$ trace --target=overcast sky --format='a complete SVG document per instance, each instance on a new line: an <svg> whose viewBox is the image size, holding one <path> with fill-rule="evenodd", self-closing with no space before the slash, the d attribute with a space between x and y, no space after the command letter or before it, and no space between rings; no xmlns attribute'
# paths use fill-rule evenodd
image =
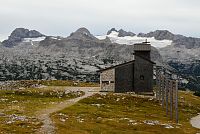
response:
<svg viewBox="0 0 200 134"><path fill-rule="evenodd" d="M182 34L188 36L200 37L200 0L0 0L0 40L5 39L15 28L20 27L37 30L44 34L49 35L53 35L68 36L72 32L81 27L85 27L89 29L93 34L98 35L105 34L110 28L114 27L118 29L121 28L128 31L132 31L136 33L143 32L147 32L159 29L165 29L169 30L174 33Z"/></svg>

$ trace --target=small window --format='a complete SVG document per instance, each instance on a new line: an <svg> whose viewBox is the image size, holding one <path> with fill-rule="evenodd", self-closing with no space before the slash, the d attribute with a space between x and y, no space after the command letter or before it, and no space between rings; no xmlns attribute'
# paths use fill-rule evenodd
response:
<svg viewBox="0 0 200 134"><path fill-rule="evenodd" d="M114 83L114 81L110 81L110 83Z"/></svg>
<svg viewBox="0 0 200 134"><path fill-rule="evenodd" d="M102 81L102 83L109 84L109 81Z"/></svg>
<svg viewBox="0 0 200 134"><path fill-rule="evenodd" d="M140 75L140 80L144 80L144 76L142 75Z"/></svg>

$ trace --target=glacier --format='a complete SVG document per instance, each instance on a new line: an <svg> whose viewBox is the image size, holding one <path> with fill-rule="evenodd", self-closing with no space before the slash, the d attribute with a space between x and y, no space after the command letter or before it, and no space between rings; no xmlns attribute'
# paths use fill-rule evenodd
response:
<svg viewBox="0 0 200 134"><path fill-rule="evenodd" d="M113 43L124 44L128 45L132 45L136 43L140 43L146 41L146 40L151 43L152 46L157 48L157 49L172 45L172 40L157 40L153 37L149 38L150 37L139 37L136 35L137 36L132 36L118 37L118 35L119 33L115 31L113 31L108 35L103 35L97 36L95 37L101 40L106 39L106 37L110 38L111 42Z"/></svg>

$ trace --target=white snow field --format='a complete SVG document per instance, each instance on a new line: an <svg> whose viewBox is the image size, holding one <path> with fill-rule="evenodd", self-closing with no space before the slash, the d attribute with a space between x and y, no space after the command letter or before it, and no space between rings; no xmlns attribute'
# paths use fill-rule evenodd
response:
<svg viewBox="0 0 200 134"><path fill-rule="evenodd" d="M114 31L112 31L111 34L107 35L97 36L95 37L101 40L106 39L104 38L109 37L111 41L111 42L121 44L132 45L136 43L140 43L146 41L147 38L147 41L151 43L151 45L157 48L162 48L168 46L172 44L172 40L156 40L153 36L152 38L142 37L138 37L137 35L132 37L131 36L119 37L118 36L119 33Z"/></svg>
<svg viewBox="0 0 200 134"><path fill-rule="evenodd" d="M47 37L42 36L44 37L32 38L25 38L24 37L23 42L38 42L43 40Z"/></svg>

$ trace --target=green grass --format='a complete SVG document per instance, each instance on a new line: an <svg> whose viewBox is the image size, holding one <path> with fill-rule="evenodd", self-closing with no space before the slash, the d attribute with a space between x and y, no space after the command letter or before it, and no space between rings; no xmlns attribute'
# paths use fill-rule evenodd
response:
<svg viewBox="0 0 200 134"><path fill-rule="evenodd" d="M54 121L56 125L58 134L65 134L66 132L70 134L83 134L87 133L96 134L119 134L133 134L131 133L153 134L155 133L160 134L170 134L174 133L178 134L189 133L187 134L200 132L199 130L192 127L189 122L190 118L196 115L200 111L198 107L200 104L200 99L193 99L194 96L190 93L186 94L182 92L180 94L179 113L180 117L179 120L180 124L177 125L166 116L165 112L157 101L146 98L139 98L129 95L125 95L113 94L103 95L97 94L91 97L84 99L80 101L76 104L59 112L55 113L51 116ZM144 121L159 121L159 123L154 125L149 125ZM175 127L170 129L165 127L163 124L167 124ZM190 103L196 100L195 104L191 105ZM182 97L186 97L184 101L182 101Z"/></svg>
<svg viewBox="0 0 200 134"><path fill-rule="evenodd" d="M83 134L87 133L96 134L133 134L155 134L153 133L162 134L173 134L194 133L200 132L199 130L192 127L189 122L190 118L193 117L200 112L200 99L198 96L194 96L192 92L188 92L180 91L179 96L179 119L180 125L177 125L166 116L165 112L157 101L146 98L138 98L134 96L126 94L109 94L105 95L95 94L95 95L80 101L76 104L70 107L51 115L51 117L55 123L57 129L56 130L58 134ZM35 112L48 108L62 101L83 95L83 92L78 95L72 93L68 94L64 94L65 88L64 86L98 86L98 84L88 83L75 83L72 81L18 81L14 86L16 90L0 90L0 133L33 133L43 125L36 117ZM38 84L48 86L41 88L35 88L33 87ZM158 123L154 125L150 125L144 122L153 121ZM163 124L167 124L174 127L170 129L166 128Z"/></svg>
<svg viewBox="0 0 200 134"><path fill-rule="evenodd" d="M51 86L53 87L37 88L30 88L19 90L21 89L15 90L0 90L0 133L17 133L21 134L26 133L32 133L34 132L41 127L42 123L38 120L37 119L35 113L40 110L48 108L60 102L68 99L75 98L84 94L84 92L74 92L66 91L64 87L55 87Z"/></svg>
<svg viewBox="0 0 200 134"><path fill-rule="evenodd" d="M29 87L34 84L39 84L47 86L69 86L84 87L99 87L99 84L98 83L86 82L79 82L67 80L30 80L32 81L28 80L22 80L24 81L20 81L16 82L20 85L23 85Z"/></svg>

